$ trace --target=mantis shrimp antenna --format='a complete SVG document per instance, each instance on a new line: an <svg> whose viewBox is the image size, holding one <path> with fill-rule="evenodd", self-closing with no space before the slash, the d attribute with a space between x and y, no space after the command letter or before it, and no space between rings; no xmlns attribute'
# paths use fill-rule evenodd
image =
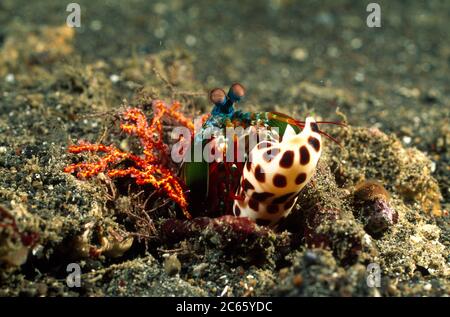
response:
<svg viewBox="0 0 450 317"><path fill-rule="evenodd" d="M305 123L306 122L297 120L282 113L276 112L271 112L268 114L268 118L271 119L277 120L296 126L300 128L304 128L305 127ZM327 133L319 129L318 124L330 124L344 127L348 126L346 124L342 122L326 121L315 121L315 128L314 126L315 132L316 132L326 137L332 141L340 146L340 145L339 141Z"/></svg>

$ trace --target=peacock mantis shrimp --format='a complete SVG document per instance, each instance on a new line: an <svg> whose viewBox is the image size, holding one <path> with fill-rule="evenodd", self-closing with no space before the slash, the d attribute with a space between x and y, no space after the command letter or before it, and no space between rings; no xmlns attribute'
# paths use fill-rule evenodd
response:
<svg viewBox="0 0 450 317"><path fill-rule="evenodd" d="M275 228L281 219L285 218L291 211L301 190L312 178L322 151L322 135L336 142L334 138L319 129L319 124L342 124L338 122L316 121L310 116L303 123L279 112L245 112L235 109L235 105L245 97L245 89L240 83L234 83L227 93L219 88L213 89L209 96L214 106L211 113L202 117L200 127L196 129L192 121L184 116L179 110L181 104L175 101L170 107L161 101L153 101L153 115L149 123L143 111L137 108L129 108L123 114L123 120L120 127L123 132L137 136L141 142L144 154L138 155L121 150L113 145L94 144L85 142L69 146L69 152L77 154L84 152L104 153L97 161L74 163L64 169L69 173L76 172L79 178L88 178L104 172L111 178L131 177L139 185L151 184L156 191L166 195L180 207L186 218L201 217L234 219L245 222L251 221L259 225ZM179 144L172 147L172 151L164 142L163 127L165 120L175 121L189 132L183 136L178 135ZM180 170L175 169L170 153L174 154L174 148L181 157ZM192 158L199 147L202 154L198 160ZM222 133L231 129L231 133Z"/></svg>

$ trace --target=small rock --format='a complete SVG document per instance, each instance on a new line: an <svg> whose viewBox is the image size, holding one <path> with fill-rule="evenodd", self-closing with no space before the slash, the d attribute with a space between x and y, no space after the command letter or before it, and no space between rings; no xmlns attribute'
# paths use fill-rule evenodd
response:
<svg viewBox="0 0 450 317"><path fill-rule="evenodd" d="M17 267L22 265L27 261L29 249L24 246L17 249L11 251L5 255L3 255L0 259L0 263L6 263L12 266L17 266Z"/></svg>
<svg viewBox="0 0 450 317"><path fill-rule="evenodd" d="M363 237L362 241L364 246L369 247L371 247L372 243L372 239L370 235L366 234Z"/></svg>
<svg viewBox="0 0 450 317"><path fill-rule="evenodd" d="M422 234L423 238L424 237L428 240L438 240L440 235L440 228L435 225L430 224L427 224L420 226L418 231Z"/></svg>
<svg viewBox="0 0 450 317"><path fill-rule="evenodd" d="M41 189L43 188L43 184L42 181L37 180L33 180L35 181L32 181L32 187L36 189Z"/></svg>
<svg viewBox="0 0 450 317"><path fill-rule="evenodd" d="M431 164L430 169L431 173L434 173L436 170L436 162L432 161Z"/></svg>
<svg viewBox="0 0 450 317"><path fill-rule="evenodd" d="M185 42L187 46L191 47L195 46L195 45L197 41L196 37L192 35L187 35L185 39Z"/></svg>
<svg viewBox="0 0 450 317"><path fill-rule="evenodd" d="M335 58L339 57L340 53L338 48L334 46L332 46L327 49L327 55L330 57Z"/></svg>
<svg viewBox="0 0 450 317"><path fill-rule="evenodd" d="M166 258L164 264L164 268L166 273L171 276L175 275L179 273L181 269L181 263L178 259L176 254L173 254Z"/></svg>
<svg viewBox="0 0 450 317"><path fill-rule="evenodd" d="M38 283L36 286L36 289L38 296L45 296L47 294L48 290L48 288L46 284L42 283Z"/></svg>
<svg viewBox="0 0 450 317"><path fill-rule="evenodd" d="M284 279L288 274L289 273L289 269L287 268L282 268L281 270L280 268L279 275L280 279Z"/></svg>
<svg viewBox="0 0 450 317"><path fill-rule="evenodd" d="M365 74L361 72L357 72L354 77L354 80L357 82L363 82L365 79Z"/></svg>
<svg viewBox="0 0 450 317"><path fill-rule="evenodd" d="M298 274L296 274L293 278L293 283L296 287L300 287L303 283L303 279L302 275Z"/></svg>
<svg viewBox="0 0 450 317"><path fill-rule="evenodd" d="M90 25L91 30L95 31L99 31L101 30L103 25L102 26L102 22L99 20L93 20Z"/></svg>
<svg viewBox="0 0 450 317"><path fill-rule="evenodd" d="M398 213L393 209L391 207L389 203L390 198L389 194L383 186L378 181L365 181L355 186L354 203L357 213L355 216L364 224L364 230L372 236L378 236L384 232L398 221Z"/></svg>
<svg viewBox="0 0 450 317"><path fill-rule="evenodd" d="M419 97L421 93L419 89L417 88L413 88L401 87L399 88L398 89L398 93L403 96L407 98L417 98Z"/></svg>
<svg viewBox="0 0 450 317"><path fill-rule="evenodd" d="M291 58L298 61L302 61L306 60L308 56L308 52L306 49L302 48L297 48L293 50L291 54Z"/></svg>
<svg viewBox="0 0 450 317"><path fill-rule="evenodd" d="M411 242L414 244L421 244L423 240L420 236L415 235L411 235L410 238Z"/></svg>
<svg viewBox="0 0 450 317"><path fill-rule="evenodd" d="M112 83L116 83L120 80L120 76L116 74L112 74L111 76L110 74L110 80Z"/></svg>
<svg viewBox="0 0 450 317"><path fill-rule="evenodd" d="M405 144L408 145L411 143L412 139L412 138L408 136L404 136L403 139L402 139Z"/></svg>
<svg viewBox="0 0 450 317"><path fill-rule="evenodd" d="M5 77L5 81L8 83L13 83L15 82L15 78L14 74L10 74L12 73L8 74Z"/></svg>
<svg viewBox="0 0 450 317"><path fill-rule="evenodd" d="M309 250L308 249L305 253L303 258L306 265L308 266L313 265L318 263L319 261L318 255L313 251Z"/></svg>
<svg viewBox="0 0 450 317"><path fill-rule="evenodd" d="M202 277L200 276L204 275L205 271L208 267L209 266L208 263L201 263L199 264L194 266L193 269L193 275L197 277Z"/></svg>
<svg viewBox="0 0 450 317"><path fill-rule="evenodd" d="M387 201L381 200L375 200L372 204L368 204L365 210L366 218L367 216L366 230L368 233L373 234L383 232L395 223L397 222L397 218L396 213L389 205Z"/></svg>
<svg viewBox="0 0 450 317"><path fill-rule="evenodd" d="M363 44L361 39L359 38L355 38L351 40L350 44L352 48L356 50L357 49L361 48Z"/></svg>

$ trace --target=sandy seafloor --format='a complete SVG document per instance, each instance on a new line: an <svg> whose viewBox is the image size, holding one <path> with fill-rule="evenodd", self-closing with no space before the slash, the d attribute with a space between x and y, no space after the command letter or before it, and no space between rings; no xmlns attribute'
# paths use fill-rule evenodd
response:
<svg viewBox="0 0 450 317"><path fill-rule="evenodd" d="M243 1L77 1L82 7L81 28L66 28L65 1L31 1L1 0L0 5L0 283L0 296L283 296L443 296L449 294L449 189L450 35L448 1L380 1L382 28L366 27L366 3L350 1L293 1L285 0ZM325 128L342 143L342 148L327 140L314 180L303 191L285 232L254 235L230 247L234 232L201 231L183 241L170 243L160 238L158 229L163 220L177 216L172 205L150 214L154 230L138 227L128 212L143 212L138 199L122 190L111 196L111 189L122 186L104 178L83 181L63 172L65 166L80 159L67 153L67 145L81 139L116 144L127 150L131 141L117 131L117 116L126 105L138 106L157 98L181 100L188 115L208 112L207 90L217 86L225 88L237 80L247 87L246 100L238 106L244 110L282 111L302 120L307 113L326 120L347 120L348 128ZM383 184L391 196L389 204L399 217L382 235L369 234L354 202L355 184L371 178ZM82 267L81 288L66 286L67 263L77 263ZM370 263L377 263L381 270L381 287L368 287L365 270ZM305 241L327 240L327 247L313 247ZM106 251L95 257L91 251L101 246L107 240ZM305 238L304 225L313 228Z"/></svg>

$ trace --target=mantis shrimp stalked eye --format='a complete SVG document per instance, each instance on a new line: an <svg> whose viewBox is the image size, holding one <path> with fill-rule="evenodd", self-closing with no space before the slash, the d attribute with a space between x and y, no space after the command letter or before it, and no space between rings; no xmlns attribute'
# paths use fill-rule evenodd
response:
<svg viewBox="0 0 450 317"><path fill-rule="evenodd" d="M261 142L251 151L242 174L241 185L237 194L243 199L237 199L234 204L234 215L244 217L248 217L260 224L273 226L283 217L287 216L296 202L298 193L309 181L313 175L322 150L321 139L317 124L312 117L308 117L301 133L297 134L290 125L286 129L281 142Z"/></svg>

